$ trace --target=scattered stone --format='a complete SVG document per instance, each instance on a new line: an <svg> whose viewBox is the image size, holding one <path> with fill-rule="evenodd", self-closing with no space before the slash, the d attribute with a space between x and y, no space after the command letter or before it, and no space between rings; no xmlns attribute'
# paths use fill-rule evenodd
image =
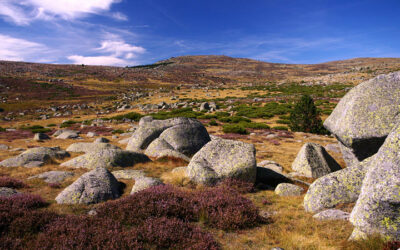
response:
<svg viewBox="0 0 400 250"><path fill-rule="evenodd" d="M148 177L143 177L141 178L135 179L135 183L132 189L131 194L141 191L154 186L163 185L163 183L160 179Z"/></svg>
<svg viewBox="0 0 400 250"><path fill-rule="evenodd" d="M111 138L114 140L118 139L119 137L115 135L114 134Z"/></svg>
<svg viewBox="0 0 400 250"><path fill-rule="evenodd" d="M257 164L257 166L265 168L268 168L276 172L281 173L283 172L283 167L279 164L273 161L267 160L265 160Z"/></svg>
<svg viewBox="0 0 400 250"><path fill-rule="evenodd" d="M60 183L64 181L67 178L74 176L74 173L70 172L62 171L50 171L38 175L32 176L27 179L31 179L36 178L42 179L47 183Z"/></svg>
<svg viewBox="0 0 400 250"><path fill-rule="evenodd" d="M14 195L20 193L20 192L12 188L4 187L0 187L0 197L9 197Z"/></svg>
<svg viewBox="0 0 400 250"><path fill-rule="evenodd" d="M342 169L338 163L331 157L321 145L314 143L305 143L299 152L296 158L292 164L292 169L301 174L307 177L314 178L318 178L328 174L335 171Z"/></svg>
<svg viewBox="0 0 400 250"><path fill-rule="evenodd" d="M103 168L97 168L84 174L77 180L69 186L62 191L55 199L58 204L92 204L120 197L120 185L117 180L107 169Z"/></svg>
<svg viewBox="0 0 400 250"><path fill-rule="evenodd" d="M106 138L102 137L97 138L94 142L95 143L106 143L110 142L110 140Z"/></svg>
<svg viewBox="0 0 400 250"><path fill-rule="evenodd" d="M194 155L188 166L188 170L187 170L189 178L196 183L200 183L206 185L211 185L221 180L228 178L233 178L238 179L252 183L256 182L256 176L257 172L255 155L256 153L254 145L239 141L229 140L215 140L208 143L199 151Z"/></svg>
<svg viewBox="0 0 400 250"><path fill-rule="evenodd" d="M94 132L88 132L86 135L86 137L91 138L95 137L96 136L98 135Z"/></svg>
<svg viewBox="0 0 400 250"><path fill-rule="evenodd" d="M144 153L150 157L158 158L157 159L165 157L170 157L182 159L188 162L190 161L190 158L176 150L168 143L165 140L158 138L151 143L145 151L146 152Z"/></svg>
<svg viewBox="0 0 400 250"><path fill-rule="evenodd" d="M78 132L74 131L67 131L62 133L55 138L59 139L75 139L79 138L79 136Z"/></svg>
<svg viewBox="0 0 400 250"><path fill-rule="evenodd" d="M304 190L303 188L293 184L287 183L282 183L278 185L275 190L275 194L276 194L280 196L297 196L301 195Z"/></svg>
<svg viewBox="0 0 400 250"><path fill-rule="evenodd" d="M60 135L65 132L72 132L79 133L79 132L69 129L59 129L61 130L57 130L53 135L53 137L56 137Z"/></svg>
<svg viewBox="0 0 400 250"><path fill-rule="evenodd" d="M329 210L325 210L314 215L313 218L320 220L349 220L349 218L350 214L337 209L327 209Z"/></svg>
<svg viewBox="0 0 400 250"><path fill-rule="evenodd" d="M9 148L9 146L4 144L0 144L0 151L4 150L8 150Z"/></svg>
<svg viewBox="0 0 400 250"><path fill-rule="evenodd" d="M47 134L43 133L36 133L34 136L33 140L38 141L46 140L50 140L50 138Z"/></svg>
<svg viewBox="0 0 400 250"><path fill-rule="evenodd" d="M143 170L119 170L117 171L113 171L112 174L116 177L114 178L121 179L135 179L143 177L145 177L145 174Z"/></svg>
<svg viewBox="0 0 400 250"><path fill-rule="evenodd" d="M400 122L399 110L400 100L400 72L396 72L385 75L381 75L360 84L351 89L340 101L329 117L325 120L324 125L331 133L333 133L344 146L350 149L359 162L375 154L383 143L385 139L395 125ZM350 166L355 163L352 161L347 163Z"/></svg>
<svg viewBox="0 0 400 250"><path fill-rule="evenodd" d="M17 167L21 166L32 167L40 165L39 163L47 163L54 159L63 159L70 156L68 152L62 150L58 147L48 148L50 147L38 147L36 148L32 148L27 150L19 155L15 157L10 158L0 162L0 166L7 167Z"/></svg>

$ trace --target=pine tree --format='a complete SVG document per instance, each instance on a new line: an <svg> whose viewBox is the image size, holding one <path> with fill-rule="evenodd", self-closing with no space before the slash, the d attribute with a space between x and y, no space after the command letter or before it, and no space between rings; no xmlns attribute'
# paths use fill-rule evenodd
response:
<svg viewBox="0 0 400 250"><path fill-rule="evenodd" d="M299 101L295 105L295 106L290 115L290 122L289 126L292 131L299 132L304 132L320 134L328 134L329 132L323 127L321 118L316 106L315 105L313 99L308 95L303 95Z"/></svg>

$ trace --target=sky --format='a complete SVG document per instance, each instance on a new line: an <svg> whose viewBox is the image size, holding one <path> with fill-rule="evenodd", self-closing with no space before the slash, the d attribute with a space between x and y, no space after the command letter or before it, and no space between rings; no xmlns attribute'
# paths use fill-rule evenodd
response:
<svg viewBox="0 0 400 250"><path fill-rule="evenodd" d="M157 61L184 55L224 55L280 63L300 63L309 64L360 57L400 57L400 0L219 0L0 0L0 60L37 62L44 63L128 66L153 63Z"/></svg>

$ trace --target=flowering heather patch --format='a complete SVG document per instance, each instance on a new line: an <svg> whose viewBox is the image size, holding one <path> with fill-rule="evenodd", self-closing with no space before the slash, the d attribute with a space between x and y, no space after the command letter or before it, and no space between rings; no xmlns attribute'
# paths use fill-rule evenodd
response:
<svg viewBox="0 0 400 250"><path fill-rule="evenodd" d="M184 221L196 221L200 219L205 220L205 224L211 227L227 230L232 230L240 228L251 227L258 223L258 210L251 201L241 195L231 187L223 186L213 188L209 188L200 191L188 192L172 186L165 185L161 186L152 187L122 199L108 202L100 206L97 211L99 217L110 218L128 225L138 225L146 219L150 217L154 217L159 218L163 217L180 219Z"/></svg>
<svg viewBox="0 0 400 250"><path fill-rule="evenodd" d="M56 189L61 188L61 184L59 183L50 183L47 185L51 188L52 188Z"/></svg>
<svg viewBox="0 0 400 250"><path fill-rule="evenodd" d="M137 234L146 244L146 248L152 249L155 247L163 249L171 248L176 249L219 249L219 245L213 238L211 234L202 231L199 227L193 226L187 222L184 222L178 219L172 218L173 219L163 217L161 218L148 218L141 226L137 228Z"/></svg>
<svg viewBox="0 0 400 250"><path fill-rule="evenodd" d="M400 247L400 241L392 241L387 243L386 243L383 249L384 250L398 250Z"/></svg>
<svg viewBox="0 0 400 250"><path fill-rule="evenodd" d="M41 196L30 194L26 194L22 193L20 194L16 194L9 197L0 197L0 211L4 211L16 209L30 209L43 207L48 204L40 197Z"/></svg>
<svg viewBox="0 0 400 250"><path fill-rule="evenodd" d="M102 204L97 210L98 217L111 218L122 223L130 225L135 225L139 224L146 219L150 217L160 217L177 218L186 221L191 221L195 220L197 212L196 213L197 206L192 194L189 193L169 185L162 185L149 188L124 198Z"/></svg>
<svg viewBox="0 0 400 250"><path fill-rule="evenodd" d="M218 184L219 186L233 189L242 194L243 194L255 191L254 190L254 184L249 182L232 178L229 178L222 181Z"/></svg>
<svg viewBox="0 0 400 250"><path fill-rule="evenodd" d="M8 177L0 177L0 187L17 188L26 188L27 186L26 184L21 181L20 180Z"/></svg>
<svg viewBox="0 0 400 250"><path fill-rule="evenodd" d="M0 139L2 139L6 140L10 142L14 140L21 139L33 138L33 134L34 135L31 131L23 130L18 130L14 131L8 131L0 132Z"/></svg>
<svg viewBox="0 0 400 250"><path fill-rule="evenodd" d="M33 243L33 249L136 249L143 248L136 235L134 232L128 234L123 232L123 229L119 223L109 219L92 217L76 216L67 216L58 219L49 224L44 232L40 233L37 238Z"/></svg>
<svg viewBox="0 0 400 250"><path fill-rule="evenodd" d="M218 187L203 191L197 194L198 201L205 220L205 224L211 227L227 230L234 230L244 228L252 227L258 224L260 220L256 206L248 199L242 196L238 193L232 190L227 190L222 187Z"/></svg>

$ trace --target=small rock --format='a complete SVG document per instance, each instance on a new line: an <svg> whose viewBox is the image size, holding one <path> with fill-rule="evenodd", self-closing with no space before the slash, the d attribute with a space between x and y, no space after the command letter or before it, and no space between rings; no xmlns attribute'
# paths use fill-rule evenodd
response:
<svg viewBox="0 0 400 250"><path fill-rule="evenodd" d="M28 179L38 178L42 179L47 183L59 183L63 182L66 178L74 176L74 173L70 172L62 171L50 171L41 174L29 177Z"/></svg>
<svg viewBox="0 0 400 250"><path fill-rule="evenodd" d="M93 142L96 143L106 143L110 142L109 139L102 137L98 138Z"/></svg>
<svg viewBox="0 0 400 250"><path fill-rule="evenodd" d="M20 193L20 192L12 188L2 187L0 187L0 197L7 197Z"/></svg>
<svg viewBox="0 0 400 250"><path fill-rule="evenodd" d="M98 135L94 132L88 132L86 135L86 137L87 137L91 138L96 136Z"/></svg>
<svg viewBox="0 0 400 250"><path fill-rule="evenodd" d="M144 190L153 186L163 185L163 183L160 179L148 177L143 177L135 180L135 184L132 189L131 194Z"/></svg>
<svg viewBox="0 0 400 250"><path fill-rule="evenodd" d="M50 138L47 134L43 133L36 133L34 136L33 140L38 141L46 140L50 140Z"/></svg>
<svg viewBox="0 0 400 250"><path fill-rule="evenodd" d="M0 151L4 150L8 150L9 148L9 146L4 144L0 144Z"/></svg>
<svg viewBox="0 0 400 250"><path fill-rule="evenodd" d="M293 184L287 183L282 183L278 185L275 190L275 194L279 195L280 196L299 196L304 190L303 188Z"/></svg>
<svg viewBox="0 0 400 250"><path fill-rule="evenodd" d="M327 209L329 210L325 210L314 215L313 218L320 220L349 220L350 214L337 209Z"/></svg>
<svg viewBox="0 0 400 250"><path fill-rule="evenodd" d="M143 170L120 170L116 171L113 171L112 174L116 177L114 178L121 179L135 179L145 177L145 174Z"/></svg>

